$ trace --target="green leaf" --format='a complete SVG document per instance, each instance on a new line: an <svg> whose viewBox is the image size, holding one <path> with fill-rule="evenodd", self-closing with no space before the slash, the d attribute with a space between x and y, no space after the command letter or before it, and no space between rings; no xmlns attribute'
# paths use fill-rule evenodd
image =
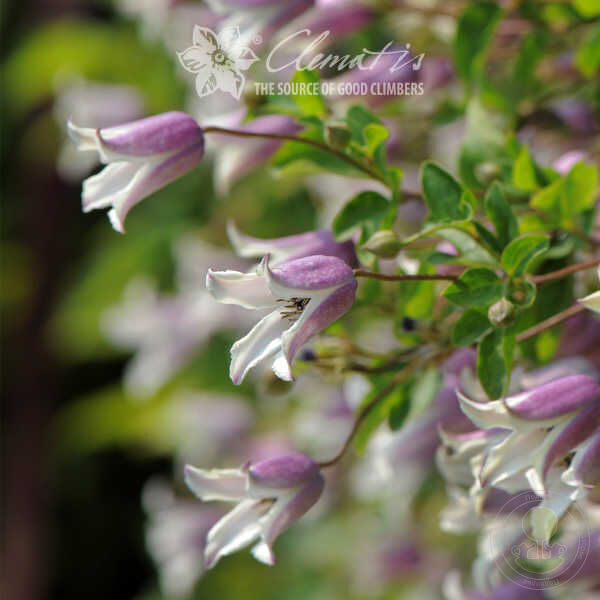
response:
<svg viewBox="0 0 600 600"><path fill-rule="evenodd" d="M485 391L492 400L502 397L506 393L510 377L515 341L515 336L511 328L506 329L496 329L487 334L478 345L477 370L480 382Z"/></svg>
<svg viewBox="0 0 600 600"><path fill-rule="evenodd" d="M519 235L519 230L517 221L509 204L505 197L499 184L494 182L486 194L484 201L484 207L487 215L494 226L501 248L503 248L513 239Z"/></svg>
<svg viewBox="0 0 600 600"><path fill-rule="evenodd" d="M422 415L429 408L442 384L442 374L437 368L429 367L424 372L420 372L411 389L411 408L409 418L412 419Z"/></svg>
<svg viewBox="0 0 600 600"><path fill-rule="evenodd" d="M455 324L452 331L452 341L457 346L467 346L477 341L480 337L488 332L492 326L486 315L475 309L468 309L461 315Z"/></svg>
<svg viewBox="0 0 600 600"><path fill-rule="evenodd" d="M535 69L540 60L542 59L550 37L546 31L538 29L526 33L520 46L514 63L510 80L512 101L515 105L522 99L533 94L539 90L540 84L535 75Z"/></svg>
<svg viewBox="0 0 600 600"><path fill-rule="evenodd" d="M571 2L576 11L584 18L592 18L600 15L600 3L596 0L571 0Z"/></svg>
<svg viewBox="0 0 600 600"><path fill-rule="evenodd" d="M358 454L363 453L371 436L375 431L388 417L392 408L402 401L403 390L403 386L394 386L387 395L380 399L376 406L369 413L360 425L354 440L355 447ZM362 401L361 407L365 406L374 399L389 382L389 377L385 381L382 377L378 382Z"/></svg>
<svg viewBox="0 0 600 600"><path fill-rule="evenodd" d="M575 56L574 61L578 68L586 77L590 79L596 75L600 70L600 26L596 26L591 32L583 41L577 50Z"/></svg>
<svg viewBox="0 0 600 600"><path fill-rule="evenodd" d="M437 231L437 235L449 241L459 252L460 258L455 261L458 264L464 264L472 266L487 266L498 267L499 263L494 256L479 244L472 236L465 232L458 229L448 228L442 228Z"/></svg>
<svg viewBox="0 0 600 600"><path fill-rule="evenodd" d="M380 146L385 143L389 136L389 132L385 126L377 123L370 123L363 129L363 134L366 141L365 145L367 153L370 157L373 157Z"/></svg>
<svg viewBox="0 0 600 600"><path fill-rule="evenodd" d="M472 189L485 189L489 183L489 179L485 175L486 171L497 172L499 178L503 181L511 181L513 159L505 142L504 130L505 126L503 122L498 120L498 115L487 111L483 106L478 98L473 98L468 104L466 114L466 133L460 148L459 161L459 175L464 184Z"/></svg>
<svg viewBox="0 0 600 600"><path fill-rule="evenodd" d="M366 191L360 193L349 201L341 210L334 219L332 226L333 233L339 239L343 239L348 237L354 232L356 228L360 228L361 232L360 243L364 243L369 238L379 229L387 214L390 209L390 203L385 197L378 193L373 191Z"/></svg>
<svg viewBox="0 0 600 600"><path fill-rule="evenodd" d="M501 8L494 2L482 1L469 4L459 18L458 25L453 47L454 61L459 74L470 87L480 78L483 71L486 50L502 12Z"/></svg>
<svg viewBox="0 0 600 600"><path fill-rule="evenodd" d="M575 164L567 175L558 179L534 195L530 202L531 206L538 209L555 215L562 224L569 224L574 216L595 206L598 183L598 169L593 165L580 162Z"/></svg>
<svg viewBox="0 0 600 600"><path fill-rule="evenodd" d="M485 307L489 306L501 298L503 293L503 283L500 279L492 270L485 268L471 268L464 272L457 280L452 283L444 290L443 295L447 300L461 307Z"/></svg>
<svg viewBox="0 0 600 600"><path fill-rule="evenodd" d="M394 402L389 411L388 420L388 424L391 430L395 431L401 428L410 412L411 408L410 386L411 382L405 382L404 385L400 385L394 393Z"/></svg>
<svg viewBox="0 0 600 600"><path fill-rule="evenodd" d="M519 237L512 241L504 250L501 259L502 264L507 274L513 277L518 277L524 274L528 265L532 259L549 248L549 239L547 235L539 234L527 234Z"/></svg>
<svg viewBox="0 0 600 600"><path fill-rule="evenodd" d="M370 124L374 124L383 125L380 119L375 115L362 106L356 105L358 106L353 106L348 109L345 119L352 132L354 141L363 146L367 141L364 134L365 128Z"/></svg>
<svg viewBox="0 0 600 600"><path fill-rule="evenodd" d="M523 145L514 164L513 171L513 182L518 188L524 191L531 191L535 190L539 187L536 166L532 158L527 146Z"/></svg>
<svg viewBox="0 0 600 600"><path fill-rule="evenodd" d="M332 172L355 177L365 177L364 173L344 160L327 151L299 142L285 142L271 160L271 165L284 174L307 174L317 172ZM311 122L307 129L302 132L303 137L324 143L324 127L316 118L316 122Z"/></svg>
<svg viewBox="0 0 600 600"><path fill-rule="evenodd" d="M320 94L295 93L291 95L303 116L311 116L322 117L327 114L327 109L324 101ZM320 78L317 69L308 70L297 70L291 80L292 83L318 86Z"/></svg>
<svg viewBox="0 0 600 600"><path fill-rule="evenodd" d="M467 200L467 196L462 187L449 173L434 163L428 161L422 166L421 179L424 199L429 209L428 222L450 222L468 220L472 214L472 208Z"/></svg>

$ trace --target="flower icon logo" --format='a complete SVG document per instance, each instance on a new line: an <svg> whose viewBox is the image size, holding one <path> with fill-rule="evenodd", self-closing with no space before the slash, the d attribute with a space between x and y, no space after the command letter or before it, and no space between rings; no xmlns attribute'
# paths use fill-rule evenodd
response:
<svg viewBox="0 0 600 600"><path fill-rule="evenodd" d="M196 89L199 96L204 97L209 95L218 89L231 94L234 98L239 99L245 82L245 78L242 72L248 69L253 63L259 59L252 49L241 45L239 27L225 27L217 36L211 29L195 25L193 32L193 44L184 51L177 53L182 66L188 71L196 75Z"/></svg>

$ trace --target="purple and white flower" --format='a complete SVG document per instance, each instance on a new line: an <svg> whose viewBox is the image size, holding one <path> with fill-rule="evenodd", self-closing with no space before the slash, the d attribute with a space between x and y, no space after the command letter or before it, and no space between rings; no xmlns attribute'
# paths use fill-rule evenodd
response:
<svg viewBox="0 0 600 600"><path fill-rule="evenodd" d="M438 454L438 465L451 483L468 484L468 469L474 479L470 493L476 505L480 505L491 488L498 488L511 494L530 489L543 499L540 507L551 511L537 511L536 534L542 539L548 539L558 518L567 510L571 503L586 496L593 480L597 477L597 450L594 441L600 431L600 383L586 375L570 375L555 380L528 391L493 402L475 402L458 393L462 410L480 430L461 439L443 434L444 446L453 451ZM571 456L571 467L566 472L564 458ZM553 523L545 517L551 512L554 517Z"/></svg>
<svg viewBox="0 0 600 600"><path fill-rule="evenodd" d="M338 257L352 267L358 266L358 261L354 248L354 244L352 240L337 242L331 232L326 229L272 239L261 239L252 237L242 233L237 229L233 221L229 221L227 225L227 234L236 254L245 258L258 258L269 254L274 265L310 256L320 255Z"/></svg>
<svg viewBox="0 0 600 600"><path fill-rule="evenodd" d="M231 351L230 377L236 385L242 382L248 371L262 360L271 359L274 373L283 380L292 381L291 364L299 349L311 338L349 310L353 303L357 284L352 269L338 257L317 255L287 262L276 267L269 267L269 256L265 257L255 272L245 273L234 271L207 271L206 287L218 301L227 304L234 304L250 309L272 309L248 334L233 345Z"/></svg>
<svg viewBox="0 0 600 600"><path fill-rule="evenodd" d="M302 516L319 500L324 488L324 479L317 464L310 458L300 453L290 453L275 458L271 458L252 464L246 464L241 469L205 470L186 465L185 470L185 480L189 488L203 501L215 500L237 502L237 506L218 521L208 533L204 557L206 569L213 567L221 557L228 555L256 542L252 550L254 557L261 562L272 565L275 561L272 547L276 537Z"/></svg>
<svg viewBox="0 0 600 600"><path fill-rule="evenodd" d="M204 137L201 129L194 119L182 112L169 112L117 126L102 129L84 128L68 122L69 133L80 150L96 150L102 163L108 165L99 173L86 179L83 184L82 199L83 211L112 207L108 215L113 227L124 234L124 223L129 210L143 199L196 167L204 156Z"/></svg>

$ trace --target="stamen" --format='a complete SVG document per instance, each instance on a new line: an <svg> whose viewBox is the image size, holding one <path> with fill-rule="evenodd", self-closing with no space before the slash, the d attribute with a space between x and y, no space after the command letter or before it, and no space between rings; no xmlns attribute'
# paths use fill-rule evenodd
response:
<svg viewBox="0 0 600 600"><path fill-rule="evenodd" d="M299 317L310 300L310 298L303 298L294 297L285 300L281 299L278 299L277 302L287 302L283 308L286 309L281 311L281 316L291 322L295 322Z"/></svg>

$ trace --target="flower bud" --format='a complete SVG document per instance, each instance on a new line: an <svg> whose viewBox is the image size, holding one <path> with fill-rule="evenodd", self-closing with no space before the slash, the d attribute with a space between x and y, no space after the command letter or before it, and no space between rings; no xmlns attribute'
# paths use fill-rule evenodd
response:
<svg viewBox="0 0 600 600"><path fill-rule="evenodd" d="M499 327L505 327L513 323L515 319L515 313L513 304L505 298L502 298L491 306L488 311L488 318L493 325Z"/></svg>
<svg viewBox="0 0 600 600"><path fill-rule="evenodd" d="M382 230L375 233L362 247L380 258L392 258L396 256L402 246L402 244L396 233L390 230Z"/></svg>
<svg viewBox="0 0 600 600"><path fill-rule="evenodd" d="M328 145L337 150L344 150L348 145L351 139L351 132L348 126L343 123L333 123L326 126L325 131L325 139Z"/></svg>

